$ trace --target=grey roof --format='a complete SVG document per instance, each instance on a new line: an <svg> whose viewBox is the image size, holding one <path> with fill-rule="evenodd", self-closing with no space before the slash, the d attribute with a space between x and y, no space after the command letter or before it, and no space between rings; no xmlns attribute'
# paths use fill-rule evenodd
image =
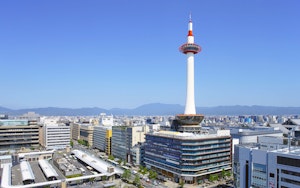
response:
<svg viewBox="0 0 300 188"><path fill-rule="evenodd" d="M281 124L269 124L270 126L276 128L274 127L278 127L284 134L288 134L289 130L284 126Z"/></svg>

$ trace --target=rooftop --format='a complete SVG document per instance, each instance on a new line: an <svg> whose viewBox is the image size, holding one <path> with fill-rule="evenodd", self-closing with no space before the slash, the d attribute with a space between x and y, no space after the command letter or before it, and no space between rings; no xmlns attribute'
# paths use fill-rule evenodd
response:
<svg viewBox="0 0 300 188"><path fill-rule="evenodd" d="M300 147L290 147L290 151L287 145L287 147L285 148L276 150L272 151L272 152L284 154L294 155L299 157L300 155Z"/></svg>
<svg viewBox="0 0 300 188"><path fill-rule="evenodd" d="M216 130L218 131L214 134L199 134L183 132L169 131L161 131L150 133L147 134L156 136L154 135L160 136L171 137L175 138L188 140L201 139L210 138L214 138L222 136L230 136L230 131L228 130Z"/></svg>
<svg viewBox="0 0 300 188"><path fill-rule="evenodd" d="M31 168L29 162L25 161L22 161L20 164L21 172L23 181L28 180L34 180L35 178L35 177Z"/></svg>
<svg viewBox="0 0 300 188"><path fill-rule="evenodd" d="M113 166L111 164L101 160L100 159L93 156L80 150L73 150L72 153L74 153L76 157L84 162L95 169L103 174L107 174L110 172L107 172L108 167L109 167ZM123 170L117 167L114 167L114 172L118 174L122 174L123 172Z"/></svg>

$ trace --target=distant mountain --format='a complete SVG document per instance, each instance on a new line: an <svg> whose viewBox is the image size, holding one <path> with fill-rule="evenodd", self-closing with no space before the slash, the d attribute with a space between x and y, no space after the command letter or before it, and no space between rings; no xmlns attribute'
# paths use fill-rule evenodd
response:
<svg viewBox="0 0 300 188"><path fill-rule="evenodd" d="M0 107L0 113L4 114L13 115L20 115L24 114L28 112L33 112L37 113L41 115L54 116L79 116L98 115L102 113L117 115L171 115L182 114L184 111L184 106L175 104L150 103L152 104L146 104L133 109L128 109L114 108L109 110L101 108L96 107L92 108L80 108L76 109L51 107L43 108L33 108L14 110L3 107ZM197 113L207 115L279 115L300 114L300 107L282 107L260 106L243 106L238 105L234 106L228 106L206 107L197 107Z"/></svg>
<svg viewBox="0 0 300 188"><path fill-rule="evenodd" d="M11 111L11 109L5 108L0 106L0 113L3 112L7 112Z"/></svg>

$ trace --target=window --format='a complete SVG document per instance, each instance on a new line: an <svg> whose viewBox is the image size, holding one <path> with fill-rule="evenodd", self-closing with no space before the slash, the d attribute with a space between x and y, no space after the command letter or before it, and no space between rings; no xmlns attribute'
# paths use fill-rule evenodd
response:
<svg viewBox="0 0 300 188"><path fill-rule="evenodd" d="M300 167L300 160L298 159L291 158L279 156L277 158L277 163L280 164L289 166Z"/></svg>

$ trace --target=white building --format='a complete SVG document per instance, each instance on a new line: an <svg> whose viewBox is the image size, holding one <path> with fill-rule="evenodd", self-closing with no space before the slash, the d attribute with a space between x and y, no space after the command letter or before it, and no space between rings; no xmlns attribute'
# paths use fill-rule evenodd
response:
<svg viewBox="0 0 300 188"><path fill-rule="evenodd" d="M239 188L248 187L255 187L259 188L266 187L279 187L283 188L290 187L300 187L300 148L295 148L293 147L289 150L286 145L284 149L266 150L261 148L260 145L235 145L234 164L234 179L235 187ZM283 145L278 145L278 148L283 147Z"/></svg>
<svg viewBox="0 0 300 188"><path fill-rule="evenodd" d="M105 126L113 126L114 124L114 120L113 115L106 115L105 113L101 113L100 116L99 120L99 124Z"/></svg>
<svg viewBox="0 0 300 188"><path fill-rule="evenodd" d="M69 126L61 125L46 125L42 127L42 134L43 134L41 143L45 148L50 149L63 149L70 146L70 138L71 140L70 133L70 128Z"/></svg>
<svg viewBox="0 0 300 188"><path fill-rule="evenodd" d="M259 137L263 136L272 137L283 137L283 132L277 127L262 127L244 128L235 127L231 128L230 132L232 139L233 149L235 145L240 144L258 143ZM234 154L234 149L233 152Z"/></svg>

